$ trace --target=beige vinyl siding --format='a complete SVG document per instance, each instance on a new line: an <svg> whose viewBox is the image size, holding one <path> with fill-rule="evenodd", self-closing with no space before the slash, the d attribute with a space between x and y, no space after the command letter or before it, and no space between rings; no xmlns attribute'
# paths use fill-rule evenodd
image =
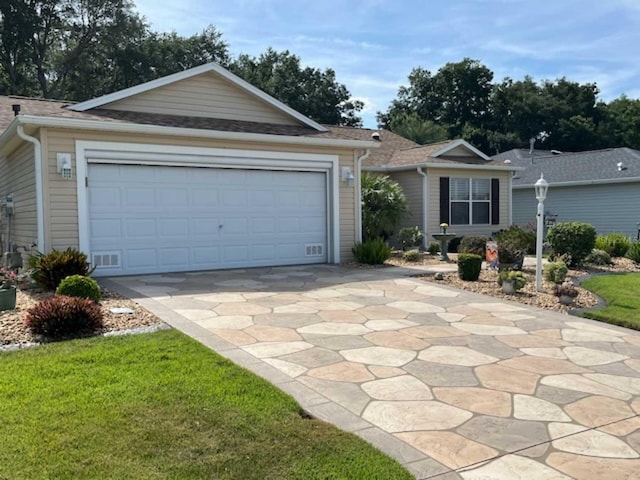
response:
<svg viewBox="0 0 640 480"><path fill-rule="evenodd" d="M299 125L298 121L258 98L212 72L208 72L114 102L102 107L106 109L173 115L203 117L292 125Z"/></svg>
<svg viewBox="0 0 640 480"><path fill-rule="evenodd" d="M325 154L339 156L340 167L348 167L355 172L355 159L353 150L322 147L313 147L226 141L221 141L193 138L181 138L145 135L104 133L68 130L50 129L47 133L47 163L50 203L45 212L45 231L48 241L46 247L60 249L70 246L78 247L79 243L75 161L76 140L113 142L142 143L211 148L219 148ZM342 261L352 258L351 249L356 239L355 222L355 188L346 186L344 182L340 182L339 196L340 234L340 248ZM73 180L65 180L56 172L56 153L72 153Z"/></svg>
<svg viewBox="0 0 640 480"><path fill-rule="evenodd" d="M428 168L428 204L429 208L428 215L429 235L440 230L440 178L445 177L468 178L483 178L487 179L498 178L500 182L500 201L499 205L500 209L500 225L450 225L449 232L458 234L459 236L470 235L482 235L489 236L492 232L509 227L509 177L512 172L498 171L485 171L458 169L442 169Z"/></svg>
<svg viewBox="0 0 640 480"><path fill-rule="evenodd" d="M27 251L31 249L31 245L37 242L37 218L36 199L34 153L34 146L30 143L24 143L8 157L0 160L0 196L4 198L8 194L12 192L15 206L15 214L12 220L12 230L13 244L20 247L24 247ZM3 248L7 249L7 217L3 215L0 230L2 232Z"/></svg>
<svg viewBox="0 0 640 480"><path fill-rule="evenodd" d="M423 195L422 191L423 183L423 177L414 170L394 172L389 175L391 179L397 182L402 188L407 199L408 207L408 213L402 219L398 229L409 227L417 226L424 231L423 220Z"/></svg>

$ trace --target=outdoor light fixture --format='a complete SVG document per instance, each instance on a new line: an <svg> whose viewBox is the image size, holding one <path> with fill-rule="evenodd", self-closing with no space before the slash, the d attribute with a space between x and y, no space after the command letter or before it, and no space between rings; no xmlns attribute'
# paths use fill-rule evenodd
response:
<svg viewBox="0 0 640 480"><path fill-rule="evenodd" d="M65 179L71 179L72 177L71 158L71 154L67 153L59 153L56 155L57 163L57 172Z"/></svg>
<svg viewBox="0 0 640 480"><path fill-rule="evenodd" d="M353 187L355 182L355 177L350 167L342 167L341 173L342 181L346 183L348 187Z"/></svg>
<svg viewBox="0 0 640 480"><path fill-rule="evenodd" d="M536 197L538 201L537 216L536 248L536 289L538 292L542 291L542 259L543 237L544 204L549 184L544 178L542 172L540 178L534 185Z"/></svg>

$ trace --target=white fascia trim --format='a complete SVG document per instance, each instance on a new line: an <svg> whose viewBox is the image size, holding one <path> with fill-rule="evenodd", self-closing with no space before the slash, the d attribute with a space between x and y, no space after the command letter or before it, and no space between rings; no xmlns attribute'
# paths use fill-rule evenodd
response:
<svg viewBox="0 0 640 480"><path fill-rule="evenodd" d="M166 145L87 141L76 141L76 183L78 206L79 249L90 257L89 209L87 192L88 164L93 162L122 164L143 163L158 165L187 166L200 166L240 168L265 168L305 171L320 171L329 172L331 209L329 210L331 217L327 223L331 225L332 241L329 250L328 263L340 263L339 182L339 159L338 155L211 148Z"/></svg>
<svg viewBox="0 0 640 480"><path fill-rule="evenodd" d="M364 167L364 171L383 172L389 172L409 170L414 170L418 168L424 168L428 169L432 168L443 169L458 169L473 170L496 171L521 171L525 169L522 167L487 165L465 164L433 163L421 163L412 165L394 166L370 167Z"/></svg>
<svg viewBox="0 0 640 480"><path fill-rule="evenodd" d="M598 185L614 184L629 183L633 183L640 182L640 177L628 177L630 178L612 179L604 179L581 181L557 182L553 183L549 182L549 187L581 186ZM528 185L518 185L511 187L514 189L531 189L535 187L532 183Z"/></svg>
<svg viewBox="0 0 640 480"><path fill-rule="evenodd" d="M441 149L437 151L430 156L437 157L446 153L459 146L463 146L469 150L485 160L491 160L488 156L473 146L463 139L459 139L452 142Z"/></svg>
<svg viewBox="0 0 640 480"><path fill-rule="evenodd" d="M135 86L67 107L75 111L85 111L105 105L173 83L199 75L208 72L215 72L238 87L294 118L302 123L322 132L328 131L328 129L291 108L250 84L224 68L219 64L212 62Z"/></svg>
<svg viewBox="0 0 640 480"><path fill-rule="evenodd" d="M19 115L19 123L41 127L62 128L129 133L134 133L189 137L195 137L225 140L236 140L241 141L316 146L326 146L352 148L379 148L378 142L344 139L319 138L238 132L227 132L223 131L188 128L169 127L154 125L107 122L95 120L76 119L60 117L45 117L25 115ZM0 147L3 143L5 135L0 136Z"/></svg>
<svg viewBox="0 0 640 480"><path fill-rule="evenodd" d="M42 148L41 143L37 138L30 136L25 133L22 125L17 125L17 135L24 140L33 144L34 150L35 189L36 193L36 211L37 241L36 249L39 251L44 251L44 200L42 174L43 170L42 159Z"/></svg>

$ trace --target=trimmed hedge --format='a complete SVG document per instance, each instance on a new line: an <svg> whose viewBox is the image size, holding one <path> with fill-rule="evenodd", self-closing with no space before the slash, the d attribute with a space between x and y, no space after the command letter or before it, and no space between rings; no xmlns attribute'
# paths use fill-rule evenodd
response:
<svg viewBox="0 0 640 480"><path fill-rule="evenodd" d="M71 275L73 276L66 277L59 285L56 290L56 294L73 297L84 298L94 301L95 303L99 303L101 299L101 292L99 284L94 279L80 275Z"/></svg>
<svg viewBox="0 0 640 480"><path fill-rule="evenodd" d="M460 279L466 281L477 281L480 275L483 258L479 255L466 253L462 253L458 255L457 265L458 263L458 274Z"/></svg>

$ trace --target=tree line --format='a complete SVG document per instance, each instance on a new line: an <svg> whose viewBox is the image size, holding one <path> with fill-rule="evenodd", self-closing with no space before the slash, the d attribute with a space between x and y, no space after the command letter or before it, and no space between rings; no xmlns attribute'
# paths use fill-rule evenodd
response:
<svg viewBox="0 0 640 480"><path fill-rule="evenodd" d="M288 51L279 52L270 48L257 57L245 54L232 58L221 32L212 25L196 35L182 36L174 32L155 32L136 11L133 0L1 0L0 5L0 94L29 96L81 101L116 91L212 61L217 62L269 94L320 123L361 127L362 102L353 99L346 86L337 81L334 70L303 66L299 57ZM599 91L595 83L581 84L564 78L538 82L527 76L522 80L505 79L495 83L493 71L478 61L466 58L459 62L447 63L435 73L416 67L387 110L376 115L379 125L422 144L450 138L464 138L489 154L517 147L528 147L530 138L535 138L537 147L573 151L623 146L640 149L640 101L623 96L607 103L598 98Z"/></svg>

